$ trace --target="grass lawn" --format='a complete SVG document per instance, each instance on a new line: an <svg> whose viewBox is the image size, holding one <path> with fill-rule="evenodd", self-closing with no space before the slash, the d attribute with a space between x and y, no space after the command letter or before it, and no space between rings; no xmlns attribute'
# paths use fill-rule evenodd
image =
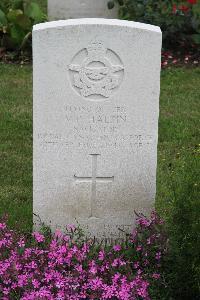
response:
<svg viewBox="0 0 200 300"><path fill-rule="evenodd" d="M197 156L199 152L199 136L198 127L200 103L200 69L187 69L182 68L162 71L161 80L161 91L160 110L159 133L157 188L157 194L156 205L159 211L167 217L168 211L172 208L177 198L184 197L193 197L196 193L198 188L197 175ZM10 223L13 227L17 222L22 230L30 230L32 225L32 67L0 64L0 178L0 215L5 212L9 214L10 218Z"/></svg>
<svg viewBox="0 0 200 300"><path fill-rule="evenodd" d="M14 225L14 222L19 222L22 227L30 229L32 221L32 137L32 82L31 77L32 69L30 66L21 68L18 66L12 65L4 65L0 64L0 214L7 212L10 217L11 224Z"/></svg>

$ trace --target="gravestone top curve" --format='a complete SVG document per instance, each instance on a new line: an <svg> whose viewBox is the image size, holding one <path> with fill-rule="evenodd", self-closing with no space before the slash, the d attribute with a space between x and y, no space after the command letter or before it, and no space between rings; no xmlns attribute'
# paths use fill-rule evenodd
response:
<svg viewBox="0 0 200 300"><path fill-rule="evenodd" d="M79 19L74 19L64 20L54 21L43 23L37 24L33 26L33 31L49 29L54 28L56 28L68 26L73 26L78 25L76 26L83 25L105 25L116 26L129 27L137 29L152 31L159 32L161 33L160 27L153 25L142 23L131 21L122 20L114 19L93 18L92 18L83 18Z"/></svg>

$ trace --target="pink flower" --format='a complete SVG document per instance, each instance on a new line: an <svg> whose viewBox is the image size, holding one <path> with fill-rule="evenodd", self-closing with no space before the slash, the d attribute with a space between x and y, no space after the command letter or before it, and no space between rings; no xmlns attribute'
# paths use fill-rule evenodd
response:
<svg viewBox="0 0 200 300"><path fill-rule="evenodd" d="M146 258L144 261L144 266L150 265L149 264L149 262Z"/></svg>
<svg viewBox="0 0 200 300"><path fill-rule="evenodd" d="M117 274L114 274L112 279L115 284L120 278L121 276L119 273L115 273Z"/></svg>
<svg viewBox="0 0 200 300"><path fill-rule="evenodd" d="M137 275L141 275L142 274L142 270L140 269L137 270Z"/></svg>
<svg viewBox="0 0 200 300"><path fill-rule="evenodd" d="M138 252L142 250L142 246L140 245L138 245L136 249L137 253Z"/></svg>
<svg viewBox="0 0 200 300"><path fill-rule="evenodd" d="M137 263L134 263L134 268L137 269L139 268L139 262L135 262Z"/></svg>
<svg viewBox="0 0 200 300"><path fill-rule="evenodd" d="M82 265L78 265L74 268L80 273L84 272L83 271L83 269Z"/></svg>
<svg viewBox="0 0 200 300"><path fill-rule="evenodd" d="M101 288L101 287L103 283L101 278L97 277L96 278L91 280L90 283L91 287L93 290L97 290L97 289Z"/></svg>
<svg viewBox="0 0 200 300"><path fill-rule="evenodd" d="M118 265L118 259L114 259L113 263L112 264L113 267L117 267Z"/></svg>
<svg viewBox="0 0 200 300"><path fill-rule="evenodd" d="M67 230L70 231L74 232L76 228L74 224L68 224L67 226Z"/></svg>
<svg viewBox="0 0 200 300"><path fill-rule="evenodd" d="M96 266L92 266L89 271L93 274L96 274L97 272L97 270Z"/></svg>
<svg viewBox="0 0 200 300"><path fill-rule="evenodd" d="M155 255L156 260L160 260L161 258L161 252L160 251L156 253L156 257Z"/></svg>
<svg viewBox="0 0 200 300"><path fill-rule="evenodd" d="M96 264L94 260L92 260L90 264L90 269L89 270L92 274L96 274L97 272L97 268Z"/></svg>
<svg viewBox="0 0 200 300"><path fill-rule="evenodd" d="M18 243L18 246L21 248L25 247L25 243L23 238L22 237Z"/></svg>
<svg viewBox="0 0 200 300"><path fill-rule="evenodd" d="M56 229L55 234L55 238L62 238L63 236L63 234L61 230L60 229Z"/></svg>
<svg viewBox="0 0 200 300"><path fill-rule="evenodd" d="M115 245L113 248L113 249L115 252L119 252L121 250L121 246L119 245Z"/></svg>
<svg viewBox="0 0 200 300"><path fill-rule="evenodd" d="M153 273L152 278L157 279L159 279L160 278L160 274L156 273Z"/></svg>
<svg viewBox="0 0 200 300"><path fill-rule="evenodd" d="M108 286L104 285L104 292L102 296L102 299L112 299L115 295L116 290L115 286Z"/></svg>
<svg viewBox="0 0 200 300"><path fill-rule="evenodd" d="M164 66L168 65L168 63L169 62L165 61L161 64Z"/></svg>
<svg viewBox="0 0 200 300"><path fill-rule="evenodd" d="M99 253L98 258L100 261L103 261L105 257L105 253L102 249Z"/></svg>
<svg viewBox="0 0 200 300"><path fill-rule="evenodd" d="M5 295L9 295L10 291L10 288L4 288L3 291L4 296Z"/></svg>
<svg viewBox="0 0 200 300"><path fill-rule="evenodd" d="M39 288L40 286L40 284L38 280L34 279L33 278L32 283L34 288Z"/></svg>
<svg viewBox="0 0 200 300"><path fill-rule="evenodd" d="M147 240L147 244L150 245L151 243L151 239L149 237Z"/></svg>
<svg viewBox="0 0 200 300"><path fill-rule="evenodd" d="M44 235L43 235L38 232L35 232L32 234L35 239L38 243L44 242L45 238Z"/></svg>
<svg viewBox="0 0 200 300"><path fill-rule="evenodd" d="M0 223L0 229L4 230L5 228L6 230L6 224L4 223Z"/></svg>
<svg viewBox="0 0 200 300"><path fill-rule="evenodd" d="M67 235L66 234L63 238L64 241L68 242L70 240L70 236Z"/></svg>

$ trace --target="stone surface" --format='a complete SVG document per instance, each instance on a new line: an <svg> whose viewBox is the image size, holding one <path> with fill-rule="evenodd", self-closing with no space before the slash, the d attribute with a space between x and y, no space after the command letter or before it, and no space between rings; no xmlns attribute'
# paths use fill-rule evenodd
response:
<svg viewBox="0 0 200 300"><path fill-rule="evenodd" d="M98 19L80 19L74 20L52 22L35 26L33 33L34 83L34 158L33 162L34 172L34 213L40 216L41 220L51 225L53 229L76 221L90 233L101 239L105 238L112 239L123 238L123 233L118 228L127 231L133 226L135 217L134 211L147 213L153 208L156 188L156 176L160 77L161 35L159 27L126 21Z"/></svg>
<svg viewBox="0 0 200 300"><path fill-rule="evenodd" d="M118 18L118 6L116 5L114 6L116 7L111 10L109 10L107 6L108 0L48 0L48 15L50 20L68 19L81 18Z"/></svg>

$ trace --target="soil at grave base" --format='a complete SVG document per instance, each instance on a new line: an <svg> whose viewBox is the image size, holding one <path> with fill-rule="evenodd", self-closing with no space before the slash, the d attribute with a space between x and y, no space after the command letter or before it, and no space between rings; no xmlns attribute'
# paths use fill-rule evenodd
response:
<svg viewBox="0 0 200 300"><path fill-rule="evenodd" d="M182 67L180 66L195 67L199 67L200 65L200 45L199 47L195 46L190 49L186 50L163 50L162 53L162 61L161 65L163 69L169 68L173 66ZM20 64L18 65L31 64L32 62L32 54L29 52L22 52L6 51L6 49L0 47L0 62L1 62L9 64Z"/></svg>
<svg viewBox="0 0 200 300"><path fill-rule="evenodd" d="M193 66L199 67L200 65L200 45L198 48L197 46L190 49L184 50L166 50L162 51L162 63L161 63L163 70L172 66L176 66L178 67L182 66L195 67Z"/></svg>
<svg viewBox="0 0 200 300"><path fill-rule="evenodd" d="M20 53L16 51L6 51L6 49L2 47L0 47L0 62L1 62L9 64L19 64L17 65L31 64L32 62L32 53L28 52L20 52Z"/></svg>

